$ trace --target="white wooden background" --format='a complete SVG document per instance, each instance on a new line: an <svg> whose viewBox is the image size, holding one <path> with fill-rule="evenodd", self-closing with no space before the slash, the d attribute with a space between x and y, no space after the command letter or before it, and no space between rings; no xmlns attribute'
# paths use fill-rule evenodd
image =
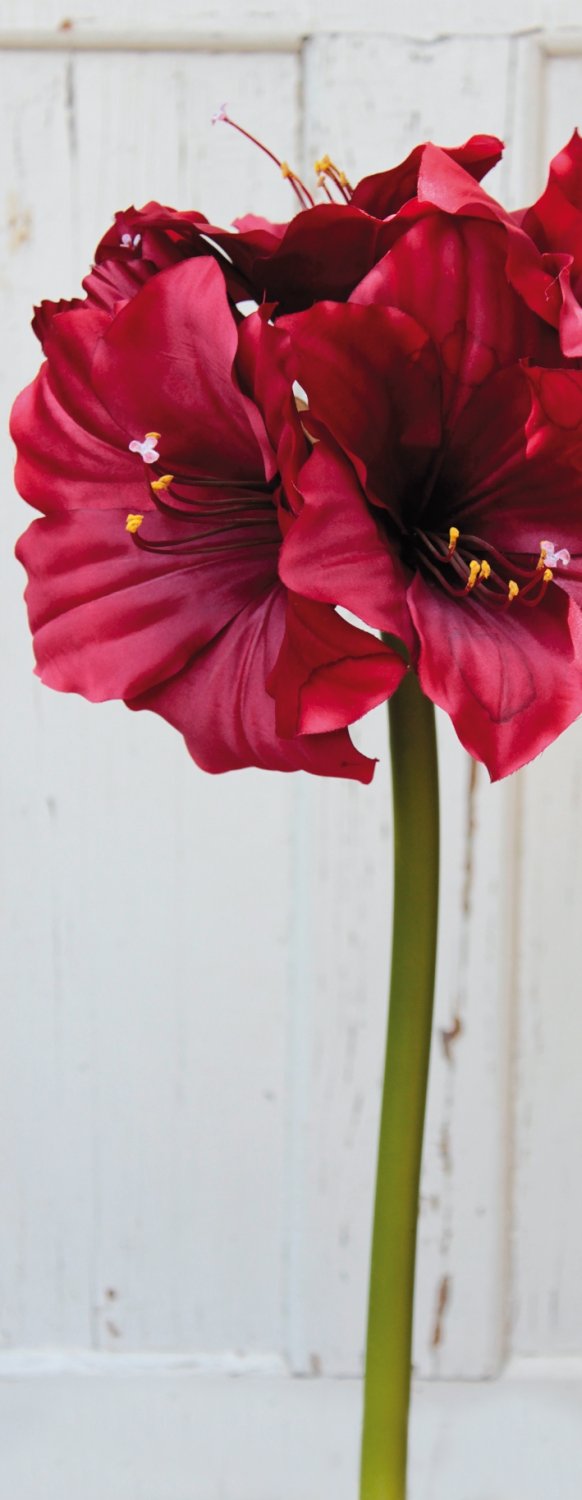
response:
<svg viewBox="0 0 582 1500"><path fill-rule="evenodd" d="M27 520L11 486L11 444L2 436L1 662L4 733L1 780L2 1040L0 1062L0 1494L10 1500L333 1500L355 1500L369 1238L389 940L391 826L384 712L362 726L362 742L381 758L373 788L248 772L214 780L194 769L176 735L154 717L49 694L33 677L13 542ZM208 117L224 98L238 118L304 171L326 149L354 176L392 164L426 136L451 145L480 130L501 133L509 152L491 187L515 205L541 187L548 157L582 121L582 33L579 0L461 0L260 5L98 0L90 7L51 0L0 0L0 262L2 411L37 367L40 351L27 327L33 299L73 294L114 208L156 197L225 220L247 209L285 217L289 191L259 154ZM582 736L575 728L524 774L492 789L443 725L443 902L436 1025L420 1221L411 1500L578 1500L582 1489L582 1013L578 964L582 908Z"/></svg>

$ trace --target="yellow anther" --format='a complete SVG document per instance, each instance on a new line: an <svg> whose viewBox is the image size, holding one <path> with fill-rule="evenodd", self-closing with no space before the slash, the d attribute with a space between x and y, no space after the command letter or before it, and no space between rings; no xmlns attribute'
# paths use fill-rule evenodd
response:
<svg viewBox="0 0 582 1500"><path fill-rule="evenodd" d="M283 177L287 179L295 176L294 172L286 161L282 161L280 170Z"/></svg>
<svg viewBox="0 0 582 1500"><path fill-rule="evenodd" d="M519 587L517 583L513 580L509 580L508 587L508 598L510 602L518 596L519 592Z"/></svg>
<svg viewBox="0 0 582 1500"><path fill-rule="evenodd" d="M162 435L158 432L152 432L154 431L145 433L145 438L148 439L158 440Z"/></svg>
<svg viewBox="0 0 582 1500"><path fill-rule="evenodd" d="M459 539L460 533L458 528L451 526L449 532L449 553L451 554L455 551L457 543Z"/></svg>
<svg viewBox="0 0 582 1500"><path fill-rule="evenodd" d="M474 588L480 573L481 567L480 562L475 559L472 559L469 565L469 576L465 587L465 591L468 592Z"/></svg>
<svg viewBox="0 0 582 1500"><path fill-rule="evenodd" d="M537 565L537 569L541 571L545 565L545 561L547 553L547 548L545 544L541 542L540 547L540 553Z"/></svg>
<svg viewBox="0 0 582 1500"><path fill-rule="evenodd" d="M169 486L173 482L174 476L170 474L166 474L151 482L151 489L155 492L164 492Z"/></svg>
<svg viewBox="0 0 582 1500"><path fill-rule="evenodd" d="M543 582L547 583L553 580L553 573L552 569L548 567L544 570L543 577Z"/></svg>
<svg viewBox="0 0 582 1500"><path fill-rule="evenodd" d="M126 521L126 531L130 533L136 533L139 529L144 519L143 514L128 514Z"/></svg>
<svg viewBox="0 0 582 1500"><path fill-rule="evenodd" d="M314 165L314 169L317 174L326 173L332 165L330 157L328 155L324 155L321 159L317 160Z"/></svg>
<svg viewBox="0 0 582 1500"><path fill-rule="evenodd" d="M349 185L348 180L346 175L343 171L339 171L338 178L339 176L339 182L342 187L348 187Z"/></svg>
<svg viewBox="0 0 582 1500"><path fill-rule="evenodd" d="M489 579L491 572L491 567L488 561L484 559L481 562L479 573L479 579Z"/></svg>

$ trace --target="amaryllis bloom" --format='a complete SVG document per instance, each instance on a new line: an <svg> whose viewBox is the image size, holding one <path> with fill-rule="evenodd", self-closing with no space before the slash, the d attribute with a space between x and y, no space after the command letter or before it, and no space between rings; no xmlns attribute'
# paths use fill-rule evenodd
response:
<svg viewBox="0 0 582 1500"><path fill-rule="evenodd" d="M388 221L407 204L416 202L419 177L426 147L420 144L398 166L363 179L353 188L327 155L315 164L324 201L318 203L286 164L267 152L294 186L303 210L288 222L275 223L253 214L234 220L234 230L212 225L199 211L178 211L151 201L140 209L132 207L118 213L97 248L96 261L103 275L107 262L116 261L134 267L145 261L152 268L162 269L188 257L214 253L224 275L232 300L274 301L278 313L310 305L315 299L329 298L344 299L391 245L392 235ZM496 136L474 136L462 146L443 151L443 156L460 165L471 179L480 180L500 159L503 147ZM229 119L222 110L217 118Z"/></svg>
<svg viewBox="0 0 582 1500"><path fill-rule="evenodd" d="M15 401L11 430L18 449L16 480L22 496L44 514L27 531L16 550L28 573L27 599L39 677L53 688L80 693L92 701L121 697L132 708L151 708L181 730L196 761L210 772L251 765L370 780L374 763L354 749L344 726L391 693L406 668L394 650L340 617L333 608L290 596L277 575L281 539L296 499L294 478L309 449L293 397L268 354L269 341L278 337L262 318L235 318L222 272L212 258L194 258L161 269L114 260L88 278L86 302L41 306L35 319L47 359L37 378ZM275 694L270 681L284 645L288 667Z"/></svg>
<svg viewBox="0 0 582 1500"><path fill-rule="evenodd" d="M287 226L247 218L234 233L156 204L122 213L101 243L81 301L41 305L34 320L47 363L13 408L18 488L43 515L19 542L39 676L53 687L156 710L182 731L195 760L211 771L253 765L370 779L374 765L353 748L345 727L392 694L407 670L417 671L424 692L449 713L463 743L497 778L517 768L549 743L582 709L580 594L582 539L582 314L571 246L564 250L489 197L478 180L500 155L496 138L476 137L456 151L421 145L399 167L351 186L326 157L318 165L322 188L337 201L314 205L299 179L283 164L303 207ZM260 306L247 317L238 309L251 298Z"/></svg>
<svg viewBox="0 0 582 1500"><path fill-rule="evenodd" d="M388 636L404 642L425 694L448 712L464 745L498 778L520 767L552 740L582 711L582 572L582 371L561 353L559 332L535 311L538 290L532 277L527 302L507 278L507 229L494 219L443 211L414 221L343 305L327 301L279 321L288 341L286 372L304 388L309 406L304 418L315 445L297 480L303 503L286 534L279 573L289 587L320 602L333 599Z"/></svg>

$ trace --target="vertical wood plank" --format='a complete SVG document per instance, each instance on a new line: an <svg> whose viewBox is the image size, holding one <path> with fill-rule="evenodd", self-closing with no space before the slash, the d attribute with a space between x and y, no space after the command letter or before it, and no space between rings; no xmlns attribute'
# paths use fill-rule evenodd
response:
<svg viewBox="0 0 582 1500"><path fill-rule="evenodd" d="M10 556L11 544L30 517L16 497L2 512L3 700L7 708L8 763L3 785L6 1033L0 1061L5 1209L0 1230L2 1340L9 1345L96 1344L109 1348L273 1349L281 1344L282 1215L288 946L288 872L293 794L290 778L249 774L215 781L195 771L177 735L151 716L50 694L31 678L20 570ZM224 128L212 132L209 115L226 94L258 135L269 136L278 107L283 112L283 148L292 156L297 134L297 60L292 56L240 60L226 56L32 55L0 58L2 117L0 140L4 205L0 268L3 327L9 357L2 366L3 408L39 364L40 350L26 330L33 299L73 295L115 207L154 196L229 218L251 204L280 217L289 207L288 188L261 155ZM3 438L4 494L12 494L10 444Z"/></svg>
<svg viewBox="0 0 582 1500"><path fill-rule="evenodd" d="M582 1348L582 1291L579 1272L582 1237L582 1208L579 1191L582 1133L582 1096L579 1083L582 1060L582 1014L579 1002L577 936L582 897L582 868L579 833L582 790L582 733L578 723L529 768L523 779L523 816L520 876L518 1021L516 1034L511 1338L514 1351L530 1355L572 1354ZM528 192L535 195L544 185L551 156L565 144L580 121L580 90L582 83L582 37L577 55L548 55L541 46L520 42L523 155L533 156Z"/></svg>

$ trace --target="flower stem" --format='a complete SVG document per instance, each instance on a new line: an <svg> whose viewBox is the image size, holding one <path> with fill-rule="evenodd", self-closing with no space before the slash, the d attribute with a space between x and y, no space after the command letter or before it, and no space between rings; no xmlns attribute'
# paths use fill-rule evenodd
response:
<svg viewBox="0 0 582 1500"><path fill-rule="evenodd" d="M410 1397L412 1330L418 1197L431 1035L437 934L439 843L438 774L434 708L421 692L416 675L410 670L389 704L394 816L394 891L392 960L386 1065L381 1116L370 1282L360 1500L406 1500L408 1414Z"/></svg>

